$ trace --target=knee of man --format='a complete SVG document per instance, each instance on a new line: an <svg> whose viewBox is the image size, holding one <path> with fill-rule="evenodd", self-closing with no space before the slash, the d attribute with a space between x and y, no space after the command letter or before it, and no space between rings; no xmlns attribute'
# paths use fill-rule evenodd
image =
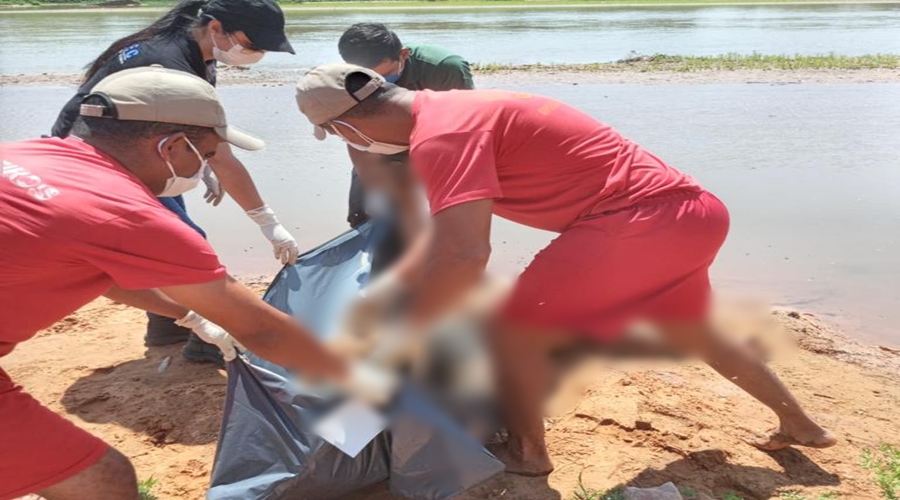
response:
<svg viewBox="0 0 900 500"><path fill-rule="evenodd" d="M110 447L104 457L98 464L101 469L97 471L100 480L106 482L106 484L114 484L120 488L129 490L134 489L136 492L137 486L136 472L132 463L127 457L114 448Z"/></svg>
<svg viewBox="0 0 900 500"><path fill-rule="evenodd" d="M83 471L38 493L43 497L50 499L76 499L87 498L86 492L90 492L93 498L106 498L120 500L138 500L136 473L129 459L116 450L110 447L99 461Z"/></svg>

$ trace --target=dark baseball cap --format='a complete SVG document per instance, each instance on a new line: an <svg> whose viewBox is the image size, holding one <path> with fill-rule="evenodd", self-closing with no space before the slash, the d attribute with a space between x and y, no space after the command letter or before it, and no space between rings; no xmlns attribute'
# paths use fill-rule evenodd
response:
<svg viewBox="0 0 900 500"><path fill-rule="evenodd" d="M219 20L227 31L243 31L253 44L255 48L267 51L296 53L284 33L285 19L282 9L272 0L211 0L202 11L203 15Z"/></svg>

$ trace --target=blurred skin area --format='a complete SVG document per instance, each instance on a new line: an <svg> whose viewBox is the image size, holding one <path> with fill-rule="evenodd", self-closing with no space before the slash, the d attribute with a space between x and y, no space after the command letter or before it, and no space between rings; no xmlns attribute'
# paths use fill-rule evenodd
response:
<svg viewBox="0 0 900 500"><path fill-rule="evenodd" d="M420 192L418 182L408 164L408 153L386 156L362 152L352 148L348 148L353 163L358 166L356 172L367 191L383 193L391 203L393 213L399 220L405 242L411 242L427 228L429 221L424 195Z"/></svg>

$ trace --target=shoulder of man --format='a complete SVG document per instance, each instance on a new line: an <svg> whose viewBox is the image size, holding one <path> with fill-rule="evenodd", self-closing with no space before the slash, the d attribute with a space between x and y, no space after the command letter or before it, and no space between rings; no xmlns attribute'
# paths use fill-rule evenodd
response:
<svg viewBox="0 0 900 500"><path fill-rule="evenodd" d="M59 248L69 253L69 258L91 263L106 272L121 286L131 288L154 288L158 286L214 280L225 273L214 252L204 238L164 207L141 181L110 157L75 138L51 138L8 144L0 148L0 197L12 200L11 208L14 219L28 222L14 226L15 234L36 236L45 241L64 242Z"/></svg>
<svg viewBox="0 0 900 500"><path fill-rule="evenodd" d="M12 198L20 198L19 210L40 213L44 217L58 221L65 219L70 227L62 225L56 227L79 237L85 228L97 224L102 224L133 210L151 207L159 204L143 184L113 159L79 140L71 137L65 139L55 138L39 139L7 144L0 148L0 177L4 182L2 188Z"/></svg>
<svg viewBox="0 0 900 500"><path fill-rule="evenodd" d="M410 51L410 58L421 64L432 67L440 68L442 67L451 68L460 64L460 62L465 63L465 59L449 50L439 46L416 44L411 44L406 46Z"/></svg>
<svg viewBox="0 0 900 500"><path fill-rule="evenodd" d="M437 90L470 89L474 87L469 63L462 57L442 47L427 45L410 45L410 58L415 60L419 67L417 73L421 81L419 87L424 89Z"/></svg>

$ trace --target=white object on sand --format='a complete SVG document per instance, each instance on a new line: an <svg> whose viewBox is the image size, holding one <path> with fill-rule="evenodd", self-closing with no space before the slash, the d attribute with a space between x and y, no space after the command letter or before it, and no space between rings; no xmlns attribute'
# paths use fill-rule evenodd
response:
<svg viewBox="0 0 900 500"><path fill-rule="evenodd" d="M624 496L626 500L684 500L678 489L672 482L668 482L656 488L642 488L626 487Z"/></svg>
<svg viewBox="0 0 900 500"><path fill-rule="evenodd" d="M355 399L348 399L314 425L312 431L347 455L353 458L381 432L387 427L387 421L380 413L362 401Z"/></svg>

